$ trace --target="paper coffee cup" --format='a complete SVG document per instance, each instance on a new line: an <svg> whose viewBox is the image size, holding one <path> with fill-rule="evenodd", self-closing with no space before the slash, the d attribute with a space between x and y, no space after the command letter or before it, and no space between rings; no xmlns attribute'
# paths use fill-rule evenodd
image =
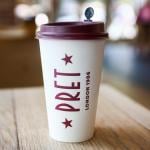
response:
<svg viewBox="0 0 150 150"><path fill-rule="evenodd" d="M47 114L48 118L49 130L50 137L56 140L64 142L81 142L89 139L93 136L96 112L97 103L99 88L102 65L103 56L104 40L108 36L104 29L104 23L100 22L61 22L57 23L47 24L41 26L40 31L36 34L39 39L41 58L45 92L46 100Z"/></svg>

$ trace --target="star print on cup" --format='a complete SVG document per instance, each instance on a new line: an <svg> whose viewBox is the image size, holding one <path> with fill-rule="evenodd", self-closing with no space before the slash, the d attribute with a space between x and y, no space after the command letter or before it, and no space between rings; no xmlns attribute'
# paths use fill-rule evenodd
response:
<svg viewBox="0 0 150 150"><path fill-rule="evenodd" d="M71 125L72 121L73 120L69 120L65 118L65 121L61 123L65 125L65 128L72 127L72 123Z"/></svg>
<svg viewBox="0 0 150 150"><path fill-rule="evenodd" d="M66 53L64 58L61 59L64 61L65 61L65 65L67 65L69 63L73 64L72 63L71 59L72 57L73 56L68 56Z"/></svg>

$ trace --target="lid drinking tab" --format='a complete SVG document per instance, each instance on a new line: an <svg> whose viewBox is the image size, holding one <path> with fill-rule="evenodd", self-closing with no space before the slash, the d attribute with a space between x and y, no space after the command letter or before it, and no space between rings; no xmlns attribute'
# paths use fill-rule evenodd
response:
<svg viewBox="0 0 150 150"><path fill-rule="evenodd" d="M93 17L94 13L94 9L92 7L88 7L85 11L86 20L83 21L87 21L92 22L91 18Z"/></svg>

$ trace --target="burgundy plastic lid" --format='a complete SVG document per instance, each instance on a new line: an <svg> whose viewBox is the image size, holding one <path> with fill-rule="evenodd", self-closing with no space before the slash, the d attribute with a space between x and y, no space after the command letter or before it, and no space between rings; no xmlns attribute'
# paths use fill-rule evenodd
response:
<svg viewBox="0 0 150 150"><path fill-rule="evenodd" d="M103 39L108 38L108 33L105 32L104 27L104 23L102 22L58 22L54 23L44 24L40 26L40 31L37 32L37 38L52 39Z"/></svg>

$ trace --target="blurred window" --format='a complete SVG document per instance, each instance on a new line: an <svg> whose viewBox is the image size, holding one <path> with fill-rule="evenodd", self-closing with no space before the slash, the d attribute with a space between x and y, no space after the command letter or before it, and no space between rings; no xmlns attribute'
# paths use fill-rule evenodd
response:
<svg viewBox="0 0 150 150"><path fill-rule="evenodd" d="M33 21L31 20L35 21L35 25L37 26L37 31L39 29L38 27L41 25L49 22L49 19L52 7L52 0L17 0L16 6L14 10L16 18L21 21Z"/></svg>
<svg viewBox="0 0 150 150"><path fill-rule="evenodd" d="M136 25L137 13L140 8L144 3L146 0L111 0L111 5L109 13L110 12L111 12L110 16L110 23L108 27L109 36L111 40L127 39L131 39L135 38L136 34L137 34Z"/></svg>
<svg viewBox="0 0 150 150"><path fill-rule="evenodd" d="M42 13L48 13L50 10L50 3L51 5L50 1L52 0L45 0L47 1L43 0L18 0L16 4L15 10L15 14L17 18L24 20L29 20L35 17L39 14Z"/></svg>
<svg viewBox="0 0 150 150"><path fill-rule="evenodd" d="M63 21L79 21L79 11L80 5L78 0L59 0L59 8L57 13L57 17L56 21L58 22Z"/></svg>

